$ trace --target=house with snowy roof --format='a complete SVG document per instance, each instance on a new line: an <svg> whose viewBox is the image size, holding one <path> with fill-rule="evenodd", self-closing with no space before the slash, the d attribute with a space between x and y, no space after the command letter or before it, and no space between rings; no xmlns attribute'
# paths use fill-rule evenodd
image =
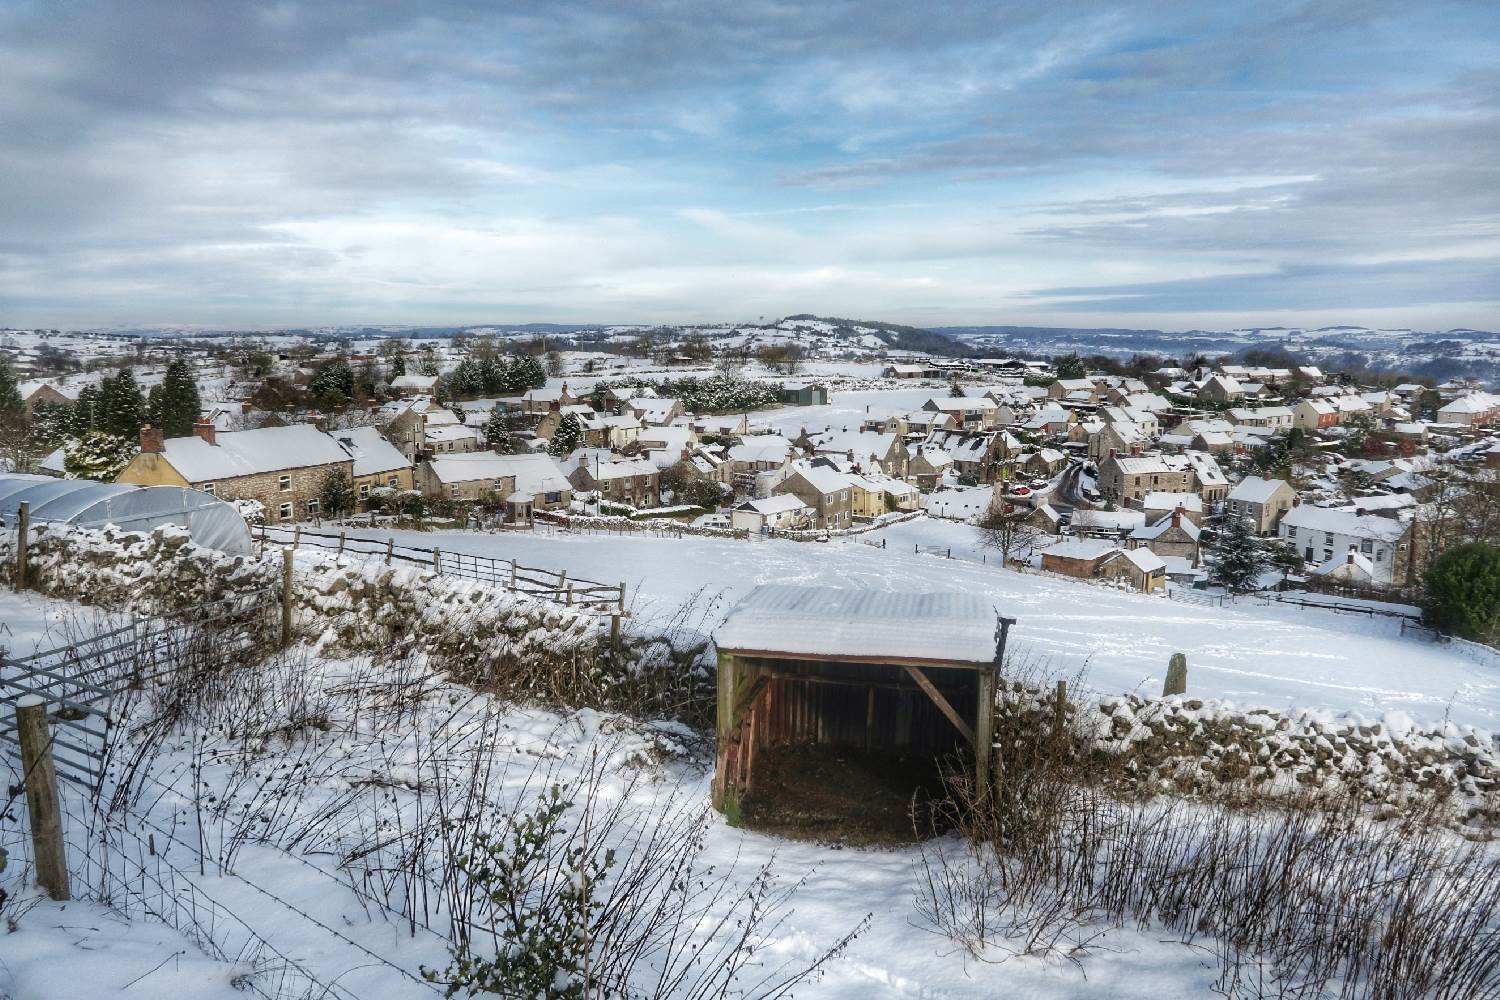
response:
<svg viewBox="0 0 1500 1000"><path fill-rule="evenodd" d="M852 486L847 475L828 468L815 466L806 461L795 461L789 466L787 475L773 490L773 494L792 494L812 509L815 527L823 529L847 529L852 523Z"/></svg>
<svg viewBox="0 0 1500 1000"><path fill-rule="evenodd" d="M319 516L324 483L330 474L352 479L354 459L334 438L309 424L219 433L212 423L198 422L191 437L164 438L161 429L147 425L140 431L140 451L118 476L116 482L143 485L176 485L202 490L225 500L251 500L261 503L267 521L282 522Z"/></svg>
<svg viewBox="0 0 1500 1000"><path fill-rule="evenodd" d="M425 460L418 466L416 476L417 487L427 496L458 500L475 500L488 495L507 499L518 493L530 498L533 509L550 509L565 508L571 498L572 486L564 471L553 457L543 452L503 455L486 451L439 456Z"/></svg>
<svg viewBox="0 0 1500 1000"><path fill-rule="evenodd" d="M1406 583L1412 571L1411 524L1397 517L1355 513L1303 504L1294 507L1284 515L1278 527L1278 535L1301 554L1306 562L1322 565L1337 557L1341 558L1352 547L1371 562L1371 582L1379 584Z"/></svg>
<svg viewBox="0 0 1500 1000"><path fill-rule="evenodd" d="M1276 531L1282 518L1298 502L1296 493L1285 480L1269 479L1251 475L1243 478L1226 497L1226 510L1229 514L1250 519L1259 535L1267 535Z"/></svg>
<svg viewBox="0 0 1500 1000"><path fill-rule="evenodd" d="M569 482L576 491L601 493L605 499L637 507L654 507L660 504L660 471L656 465L646 460L605 457L602 461L596 453L592 458L586 457L570 472Z"/></svg>
<svg viewBox="0 0 1500 1000"><path fill-rule="evenodd" d="M409 490L414 488L414 466L401 451L388 441L375 426L367 426L333 432L332 436L353 458L351 473L354 487L362 510L366 506L372 490L382 488Z"/></svg>
<svg viewBox="0 0 1500 1000"><path fill-rule="evenodd" d="M730 526L735 529L759 533L780 529L793 530L811 526L815 511L795 495L789 493L774 495L766 498L746 499L734 505L730 511Z"/></svg>
<svg viewBox="0 0 1500 1000"><path fill-rule="evenodd" d="M1177 508L1164 518L1152 524L1143 525L1132 530L1127 540L1127 546L1132 549L1145 548L1160 557L1179 557L1189 560L1191 566L1196 567L1200 561L1200 527L1191 520L1183 508Z"/></svg>

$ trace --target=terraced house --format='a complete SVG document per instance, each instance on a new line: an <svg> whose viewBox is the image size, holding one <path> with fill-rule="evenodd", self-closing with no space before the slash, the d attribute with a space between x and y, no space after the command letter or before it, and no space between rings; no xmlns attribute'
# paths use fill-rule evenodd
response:
<svg viewBox="0 0 1500 1000"><path fill-rule="evenodd" d="M310 424L219 433L210 422L196 423L193 436L164 439L161 430L148 425L140 431L140 451L117 477L117 482L144 485L176 485L202 490L226 500L252 500L261 503L267 523L297 520L319 516L322 487L330 473L352 480L355 458L332 437Z"/></svg>

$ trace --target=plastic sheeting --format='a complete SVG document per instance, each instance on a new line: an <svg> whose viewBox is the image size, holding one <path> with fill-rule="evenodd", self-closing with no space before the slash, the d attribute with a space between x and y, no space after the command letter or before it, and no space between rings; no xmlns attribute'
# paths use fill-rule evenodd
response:
<svg viewBox="0 0 1500 1000"><path fill-rule="evenodd" d="M161 525L176 525L186 528L196 544L233 554L250 554L251 537L245 521L234 506L202 491L173 486L141 486L3 473L0 477L0 519L8 528L14 525L21 502L27 502L32 523L58 522L81 528L101 528L110 524L129 531L147 532Z"/></svg>

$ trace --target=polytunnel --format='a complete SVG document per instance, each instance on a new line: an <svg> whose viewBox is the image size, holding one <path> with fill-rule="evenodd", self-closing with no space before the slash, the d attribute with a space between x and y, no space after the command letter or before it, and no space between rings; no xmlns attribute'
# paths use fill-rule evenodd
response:
<svg viewBox="0 0 1500 1000"><path fill-rule="evenodd" d="M233 554L250 554L251 540L247 524L234 506L203 491L174 486L143 486L14 474L0 474L0 523L13 530L21 503L27 503L31 524L62 523L81 528L100 528L111 524L128 531L146 532L163 525L177 525L188 529L194 543Z"/></svg>

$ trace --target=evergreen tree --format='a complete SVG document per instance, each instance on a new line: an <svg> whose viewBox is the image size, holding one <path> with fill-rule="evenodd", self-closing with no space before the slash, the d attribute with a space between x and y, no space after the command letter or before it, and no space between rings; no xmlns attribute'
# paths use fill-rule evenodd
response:
<svg viewBox="0 0 1500 1000"><path fill-rule="evenodd" d="M91 383L83 386L71 410L67 432L70 437L80 437L96 427L99 391L95 385Z"/></svg>
<svg viewBox="0 0 1500 1000"><path fill-rule="evenodd" d="M512 454L520 450L515 435L514 419L504 405L497 403L494 407L485 428L485 441L487 448L499 454Z"/></svg>
<svg viewBox="0 0 1500 1000"><path fill-rule="evenodd" d="M95 428L115 437L129 441L136 440L141 428L146 421L144 400L131 368L127 366L121 369L117 377L104 379L101 383L94 421Z"/></svg>
<svg viewBox="0 0 1500 1000"><path fill-rule="evenodd" d="M406 375L406 366L404 357L397 355L391 359L391 377L394 379Z"/></svg>
<svg viewBox="0 0 1500 1000"><path fill-rule="evenodd" d="M338 409L346 406L354 397L354 375L347 362L340 358L330 362L316 372L311 381L309 387L315 401L321 407L327 409Z"/></svg>
<svg viewBox="0 0 1500 1000"><path fill-rule="evenodd" d="M136 454L136 442L134 438L125 438L94 429L78 438L69 438L64 446L64 471L69 478L88 479L112 483Z"/></svg>
<svg viewBox="0 0 1500 1000"><path fill-rule="evenodd" d="M1428 600L1426 619L1433 627L1460 637L1492 645L1500 644L1500 546L1478 541L1450 548L1434 561L1426 573Z"/></svg>
<svg viewBox="0 0 1500 1000"><path fill-rule="evenodd" d="M1083 361L1075 351L1053 360L1058 379L1081 379L1087 376L1086 369Z"/></svg>
<svg viewBox="0 0 1500 1000"><path fill-rule="evenodd" d="M148 396L148 418L153 425L162 429L167 438L190 436L202 412L201 401L196 382L186 361L179 359L169 363L162 384L152 388Z"/></svg>
<svg viewBox="0 0 1500 1000"><path fill-rule="evenodd" d="M319 499L321 512L325 517L334 518L346 516L354 511L357 501L352 481L338 470L330 470L325 476L320 486Z"/></svg>
<svg viewBox="0 0 1500 1000"><path fill-rule="evenodd" d="M583 434L581 423L576 415L572 413L566 413L561 419L548 447L549 453L555 456L565 456L570 454L580 446Z"/></svg>
<svg viewBox="0 0 1500 1000"><path fill-rule="evenodd" d="M1212 582L1233 591L1247 590L1267 567L1267 559L1249 517L1229 516L1220 531L1218 543L1215 551L1217 558L1210 568L1209 575Z"/></svg>
<svg viewBox="0 0 1500 1000"><path fill-rule="evenodd" d="M31 419L31 434L38 446L49 450L61 446L72 433L75 420L74 406L66 403L39 402L34 408Z"/></svg>
<svg viewBox="0 0 1500 1000"><path fill-rule="evenodd" d="M24 418L24 405L14 373L8 362L0 360L0 424L9 425L13 423L18 426Z"/></svg>
<svg viewBox="0 0 1500 1000"><path fill-rule="evenodd" d="M513 358L508 368L508 391L515 393L522 393L529 389L543 387L548 377L542 362L534 355L529 354Z"/></svg>

